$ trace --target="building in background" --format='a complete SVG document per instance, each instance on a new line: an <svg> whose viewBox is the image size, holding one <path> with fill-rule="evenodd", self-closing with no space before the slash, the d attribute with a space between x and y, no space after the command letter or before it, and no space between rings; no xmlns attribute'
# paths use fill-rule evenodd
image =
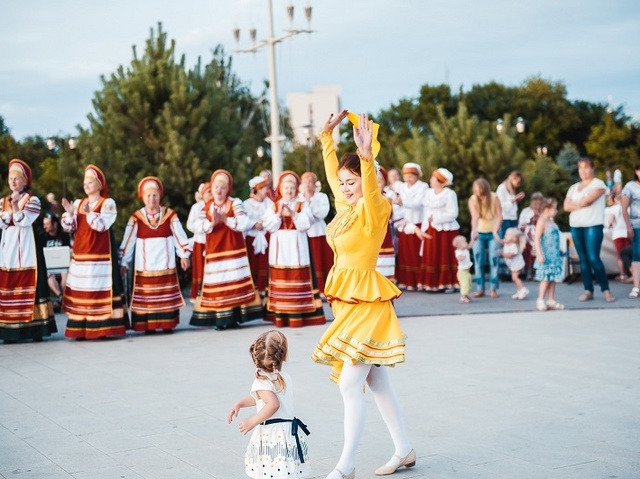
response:
<svg viewBox="0 0 640 479"><path fill-rule="evenodd" d="M305 145L310 141L312 141L319 132L330 114L339 112L341 108L340 103L340 92L341 90L339 86L315 86L310 93L289 93L287 97L287 105L289 112L289 116L294 135L293 141L294 145ZM339 130L337 127L334 131L334 139L337 145L339 142Z"/></svg>

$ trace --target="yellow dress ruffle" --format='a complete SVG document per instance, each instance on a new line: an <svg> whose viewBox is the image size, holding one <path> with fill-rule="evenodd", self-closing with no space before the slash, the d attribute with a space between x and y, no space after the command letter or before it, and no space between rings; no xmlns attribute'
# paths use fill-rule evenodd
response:
<svg viewBox="0 0 640 479"><path fill-rule="evenodd" d="M338 382L344 361L391 366L405 361L405 338L394 309L392 300L400 296L401 292L390 280L375 270L379 250L386 234L391 205L379 191L373 161L361 158L361 172L363 196L353 208L347 205L340 191L337 173L338 160L331 136L323 132L319 137L322 143L327 177L335 198L338 213L327 229L327 239L334 252L334 265L329 273L325 287L325 293L334 313L334 319L317 344L312 355L313 361L332 366L330 377L334 382Z"/></svg>

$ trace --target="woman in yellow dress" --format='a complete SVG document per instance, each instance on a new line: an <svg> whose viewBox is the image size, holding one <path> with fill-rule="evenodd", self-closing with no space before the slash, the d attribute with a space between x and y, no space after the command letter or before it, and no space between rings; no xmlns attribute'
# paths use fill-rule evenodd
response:
<svg viewBox="0 0 640 479"><path fill-rule="evenodd" d="M402 293L393 283L376 270L377 257L385 235L391 207L378 188L374 157L380 148L375 136L378 128L364 115L349 114L345 110L336 116L329 117L320 136L327 178L334 196L337 214L327 229L327 239L335 255L334 264L327 278L325 293L331 305L335 318L318 343L312 355L314 361L332 366L331 379L339 384L344 404L344 446L338 463L327 479L355 479L355 455L365 425L365 383L368 384L394 443L395 453L389 461L375 471L376 476L392 474L402 466L411 467L415 465L416 456L408 438L400 404L389 378L387 367L405 361L405 337L391 302ZM331 131L348 115L354 126L354 139L359 152L346 154L338 161Z"/></svg>

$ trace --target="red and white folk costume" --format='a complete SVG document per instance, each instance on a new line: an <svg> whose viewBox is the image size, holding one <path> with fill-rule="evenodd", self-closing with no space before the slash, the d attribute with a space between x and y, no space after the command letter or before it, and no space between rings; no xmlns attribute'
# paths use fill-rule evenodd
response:
<svg viewBox="0 0 640 479"><path fill-rule="evenodd" d="M392 232L392 223L393 213L391 213L387 226L387 232L385 236L378 255L378 259L376 265L376 270L386 277L391 281L395 281L395 268L396 258ZM388 177L386 169L380 166L377 174L378 182L382 194L392 205L396 195L387 185Z"/></svg>
<svg viewBox="0 0 640 479"><path fill-rule="evenodd" d="M121 265L127 267L135 255L134 266L133 290L130 305L132 329L136 331L153 331L161 329L168 333L179 324L179 311L185 304L180 288L176 263L176 255L182 259L188 259L190 255L189 241L176 213L172 209L159 206L156 214L149 213L146 202L144 207L134 212L128 221L120 248ZM163 185L157 177L146 177L138 184L138 197L143 200L146 193L156 193L159 200L163 195Z"/></svg>
<svg viewBox="0 0 640 479"><path fill-rule="evenodd" d="M262 219L266 211L273 208L273 202L269 197L269 191L272 191L269 182L260 176L256 176L249 181L249 185L251 189L251 195L243 204L248 220L248 228L245 232L245 239L251 272L253 280L258 291L262 294L266 293L268 277L268 248L269 234L264 228L262 224Z"/></svg>
<svg viewBox="0 0 640 479"><path fill-rule="evenodd" d="M206 235L195 231L195 225L200 216L206 202L211 199L210 182L199 184L198 190L195 195L196 203L193 204L190 210L186 224L187 229L194 234L192 248L191 263L192 279L190 297L190 302L195 303L197 297L200 293L204 271L204 259L206 240Z"/></svg>
<svg viewBox="0 0 640 479"><path fill-rule="evenodd" d="M456 193L448 187L453 181L453 174L445 168L439 168L434 171L430 180L430 187L425 194L423 216L421 229L431 237L423 241L421 252L421 281L426 291L440 291L453 292L453 288L458 286L457 273L458 268L453 241L459 232L458 215L458 201Z"/></svg>
<svg viewBox="0 0 640 479"><path fill-rule="evenodd" d="M420 255L421 240L414 232L416 228L420 228L422 219L424 198L429 187L426 183L418 179L422 176L421 167L415 163L406 163L401 170L406 181L397 185L397 192L401 201L403 221L397 223L398 241L398 254L396 266L396 278L399 287L406 287L409 291L422 288L420 274L421 270Z"/></svg>
<svg viewBox="0 0 640 479"><path fill-rule="evenodd" d="M324 192L314 190L317 180L317 176L312 172L304 172L301 178L302 184L302 191L300 195L301 200L305 201L311 216L311 225L307 232L312 262L313 270L318 291L323 295L327 275L333 265L334 255L326 239L326 230L327 226L325 220L330 210L330 204L328 196Z"/></svg>
<svg viewBox="0 0 640 479"><path fill-rule="evenodd" d="M39 199L28 192L31 182L31 170L26 163L18 159L12 159L9 164L9 183L12 193L0 200L0 339L10 342L28 339L39 341L57 331L52 305L50 301L47 280L46 267L41 249L37 247L33 224L39 216L41 207Z"/></svg>
<svg viewBox="0 0 640 479"><path fill-rule="evenodd" d="M85 170L85 192L92 182L98 183L99 194L75 200L73 204L73 213L65 212L61 219L61 225L66 232L75 233L73 251L66 287L64 292L62 310L69 316L65 333L66 337L80 339L96 339L104 337L125 335L128 324L128 316L124 305L122 284L117 261L117 249L111 228L117 217L116 202L107 196L107 183L103 173L97 166L89 165Z"/></svg>
<svg viewBox="0 0 640 479"><path fill-rule="evenodd" d="M206 233L206 243L205 266L202 293L196 302L190 324L194 326L214 326L218 328L224 328L263 317L263 310L259 296L255 288L251 275L243 233L247 226L247 219L241 199L230 197L233 184L231 174L225 170L215 170L210 181L214 198L206 204L195 227L196 231Z"/></svg>
<svg viewBox="0 0 640 479"><path fill-rule="evenodd" d="M277 327L285 326L296 327L321 324L326 322L320 297L313 285L308 239L306 232L311 224L311 217L307 205L296 196L300 182L299 176L291 171L284 171L280 176L276 192L277 198L273 209L266 211L264 218L264 226L271 234L269 248L269 283L266 308L267 314L266 320L273 321Z"/></svg>

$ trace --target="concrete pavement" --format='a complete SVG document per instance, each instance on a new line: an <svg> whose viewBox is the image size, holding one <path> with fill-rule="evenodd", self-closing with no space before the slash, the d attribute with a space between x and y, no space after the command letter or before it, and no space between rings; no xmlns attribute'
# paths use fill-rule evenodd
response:
<svg viewBox="0 0 640 479"><path fill-rule="evenodd" d="M631 286L611 282L617 302L605 303L598 291L593 302L577 303L581 284L559 284L558 300L567 304L567 311L535 312L536 284L528 283L533 294L523 302L510 300L514 285L505 283L497 299L482 298L464 306L455 294L406 293L395 303L408 339L407 362L391 371L418 458L416 467L399 471L395 478L640 479L640 318L638 301L626 298ZM243 454L249 439L225 421L233 401L247 394L254 372L247 349L257 335L273 326L259 321L228 331L189 328L190 308L184 308L179 329L172 335L146 336L131 332L124 339L80 342L66 340L61 333L40 344L0 345L0 477L100 479L104 478L243 479ZM329 368L311 362L310 353L326 326L284 330L290 341L290 360L286 366L295 383L297 412L313 432L308 439L314 477L322 478L334 467L342 445L342 405L338 389L328 379ZM359 449L356 478L372 478L374 470L394 452L386 430L369 394L365 434ZM59 329L64 331L65 316L57 316Z"/></svg>

